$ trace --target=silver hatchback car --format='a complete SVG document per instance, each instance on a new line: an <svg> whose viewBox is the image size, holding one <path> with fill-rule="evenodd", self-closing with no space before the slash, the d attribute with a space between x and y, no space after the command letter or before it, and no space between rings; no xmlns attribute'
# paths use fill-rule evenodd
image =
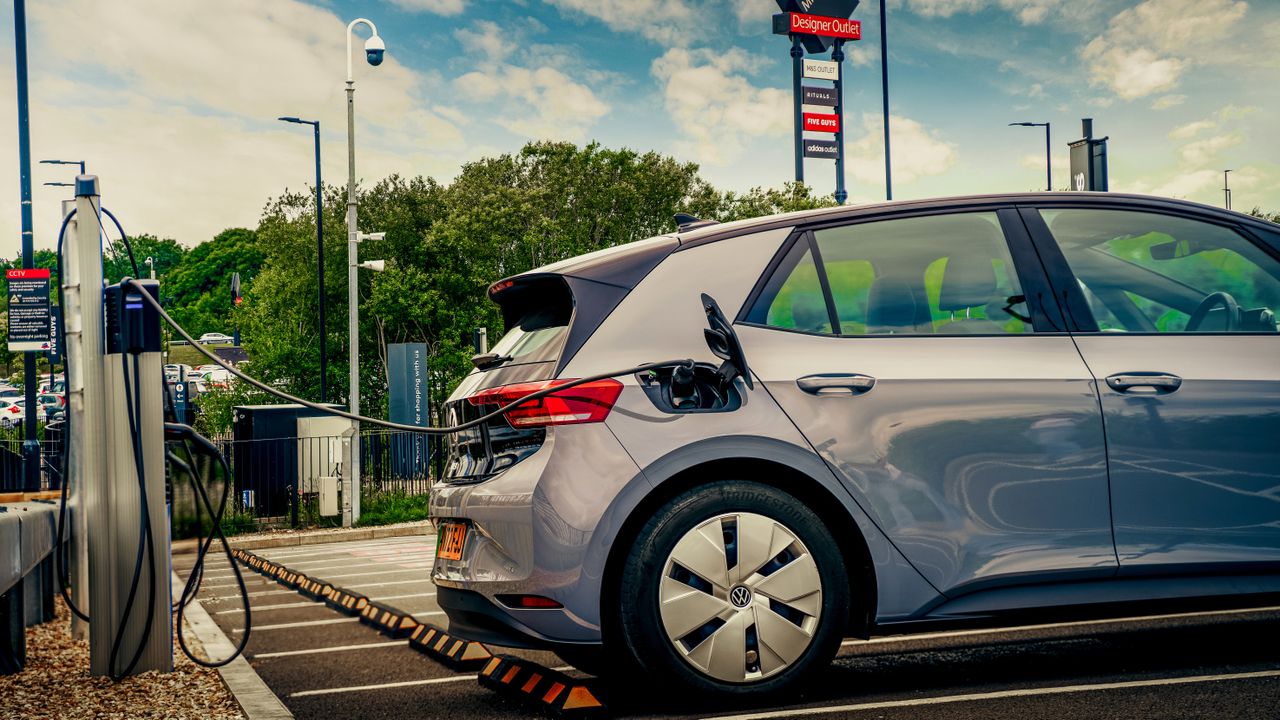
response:
<svg viewBox="0 0 1280 720"><path fill-rule="evenodd" d="M433 576L453 634L498 645L549 648L588 672L641 671L699 693L755 697L782 692L831 661L843 638L910 632L952 623L999 625L1083 608L1199 597L1234 597L1237 603L1280 590L1280 226L1181 200L1107 194L1062 193L973 197L818 210L728 224L686 223L679 232L574 258L498 282L488 292L502 310L507 332L448 401L449 420L465 422L541 388L668 358L693 358L693 363L592 382L548 396L450 440L447 471L431 495L440 533Z"/></svg>

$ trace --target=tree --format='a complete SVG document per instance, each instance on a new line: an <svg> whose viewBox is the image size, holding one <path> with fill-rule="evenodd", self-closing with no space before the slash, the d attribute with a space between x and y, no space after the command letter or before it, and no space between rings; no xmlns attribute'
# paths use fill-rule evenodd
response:
<svg viewBox="0 0 1280 720"><path fill-rule="evenodd" d="M129 237L129 243L138 267L136 274L142 278L149 278L149 268L144 261L149 257L153 258L156 277L163 280L169 271L180 264L187 251L172 238L159 238L153 235L143 234ZM117 282L124 277L135 275L122 240L114 240L109 247L109 252L105 253L103 261L103 273L108 282Z"/></svg>
<svg viewBox="0 0 1280 720"><path fill-rule="evenodd" d="M257 245L256 231L240 228L233 228L224 231L210 241L196 246L182 256L176 265L164 271L165 281L161 287L161 295L174 318L194 337L207 332L230 332L233 306L230 287L232 275L239 271L243 284L253 278L263 261L263 255Z"/></svg>
<svg viewBox="0 0 1280 720"><path fill-rule="evenodd" d="M1257 217L1270 222L1280 224L1280 211L1269 212L1263 211L1260 207L1256 206L1247 213L1252 216Z"/></svg>

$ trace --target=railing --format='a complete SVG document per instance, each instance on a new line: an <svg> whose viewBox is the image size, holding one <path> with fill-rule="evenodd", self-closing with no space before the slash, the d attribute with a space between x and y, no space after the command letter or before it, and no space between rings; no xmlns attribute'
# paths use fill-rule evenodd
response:
<svg viewBox="0 0 1280 720"><path fill-rule="evenodd" d="M237 528L340 526L342 506L334 492L340 492L344 470L345 439L341 435L249 440L220 439L216 441L230 465L234 480L228 494L225 523ZM362 432L360 444L361 493L362 503L389 494L420 496L429 494L432 483L432 452L439 444L418 433L374 431ZM190 536L198 518L207 532L208 518L200 516L193 491L181 477L172 490L172 513L175 537ZM213 503L224 493L220 480L207 485ZM213 468L204 468L205 477L214 477Z"/></svg>
<svg viewBox="0 0 1280 720"><path fill-rule="evenodd" d="M54 619L54 594L58 588L54 564L55 540L55 508L52 504L38 502L0 503L0 675L21 672L26 662L25 628Z"/></svg>
<svg viewBox="0 0 1280 720"><path fill-rule="evenodd" d="M11 429L0 433L0 492L31 492L60 489L62 484L63 446L63 437L60 424L56 423L42 427L43 438L39 441L40 463L40 470L34 483L29 485L24 472L23 457L24 440L20 429Z"/></svg>

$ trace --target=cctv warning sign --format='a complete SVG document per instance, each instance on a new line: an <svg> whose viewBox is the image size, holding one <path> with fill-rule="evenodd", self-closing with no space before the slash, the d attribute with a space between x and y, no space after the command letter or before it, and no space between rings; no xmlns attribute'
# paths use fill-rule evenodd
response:
<svg viewBox="0 0 1280 720"><path fill-rule="evenodd" d="M10 269L6 271L8 318L8 349L13 352L50 350L50 270L43 268L29 269Z"/></svg>

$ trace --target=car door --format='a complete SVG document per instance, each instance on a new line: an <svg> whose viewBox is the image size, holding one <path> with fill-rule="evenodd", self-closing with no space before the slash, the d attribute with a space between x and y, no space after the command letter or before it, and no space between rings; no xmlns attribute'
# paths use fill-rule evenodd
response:
<svg viewBox="0 0 1280 720"><path fill-rule="evenodd" d="M738 319L738 331L753 371L817 451L854 492L881 530L936 588L951 595L994 585L1051 579L1107 577L1115 572L1100 412L1090 376L1063 325L1021 221L1013 209L897 218L817 228L795 234Z"/></svg>
<svg viewBox="0 0 1280 720"><path fill-rule="evenodd" d="M1096 379L1105 421L1117 552L1123 574L1196 570L1225 571L1245 565L1280 563L1280 339L1274 315L1280 308L1280 262L1262 245L1227 223L1150 211L1097 207L1024 210L1043 254L1060 253L1067 276L1055 276L1057 286L1075 286L1075 341Z"/></svg>

